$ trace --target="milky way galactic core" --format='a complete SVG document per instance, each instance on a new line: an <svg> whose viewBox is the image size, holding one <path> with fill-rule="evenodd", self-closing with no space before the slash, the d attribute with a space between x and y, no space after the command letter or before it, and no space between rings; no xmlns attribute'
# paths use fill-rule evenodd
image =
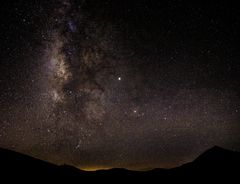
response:
<svg viewBox="0 0 240 184"><path fill-rule="evenodd" d="M193 160L202 152L215 145L240 151L239 95L240 59L238 48L240 18L238 5L228 3L169 1L126 1L63 0L37 1L26 3L20 0L1 3L1 42L0 91L0 147L11 149L58 164L70 164L82 169L91 170L117 167L140 170L142 169L174 167Z"/></svg>

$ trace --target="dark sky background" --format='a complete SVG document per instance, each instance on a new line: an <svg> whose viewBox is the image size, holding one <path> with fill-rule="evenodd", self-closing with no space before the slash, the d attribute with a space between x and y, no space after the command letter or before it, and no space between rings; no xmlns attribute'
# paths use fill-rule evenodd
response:
<svg viewBox="0 0 240 184"><path fill-rule="evenodd" d="M189 2L180 0L159 1L155 0L82 0L76 1L72 0L26 1L1 1L0 14L0 147L11 149L59 164L70 164L82 169L90 170L104 168L121 167L136 170L160 167L173 167L191 161L208 148L217 145L228 149L240 151L240 95L240 54L239 49L240 27L240 18L239 5L230 2L214 1Z"/></svg>

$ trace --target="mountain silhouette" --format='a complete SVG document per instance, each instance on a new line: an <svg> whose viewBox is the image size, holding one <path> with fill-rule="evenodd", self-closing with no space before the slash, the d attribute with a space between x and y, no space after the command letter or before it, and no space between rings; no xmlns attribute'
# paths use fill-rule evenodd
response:
<svg viewBox="0 0 240 184"><path fill-rule="evenodd" d="M216 146L206 151L194 160L194 161L172 169L155 169L148 171L132 171L124 169L116 169L93 171L86 171L80 170L72 166L66 165L59 166L16 152L0 148L0 179L7 179L9 182L15 180L23 182L42 183L51 181L58 182L85 181L89 182L93 181L109 183L123 182L127 182L131 181L136 182L140 182L144 181L148 182L167 181L188 182L195 183L199 182L220 181L226 180L227 181L239 181L240 169L240 153L228 150Z"/></svg>
<svg viewBox="0 0 240 184"><path fill-rule="evenodd" d="M210 179L214 181L221 181L225 180L229 182L230 181L236 180L240 181L239 179L240 163L240 153L238 152L232 151L216 146L214 146L214 147L206 151L198 157L192 162L188 163L176 168L171 169L171 174L177 177L181 180L184 178L189 178L189 176L192 178L197 178L202 181L207 183Z"/></svg>

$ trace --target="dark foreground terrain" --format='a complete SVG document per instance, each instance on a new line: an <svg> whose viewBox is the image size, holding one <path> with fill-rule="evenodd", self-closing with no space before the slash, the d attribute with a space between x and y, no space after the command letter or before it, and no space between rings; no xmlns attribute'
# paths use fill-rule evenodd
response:
<svg viewBox="0 0 240 184"><path fill-rule="evenodd" d="M228 183L239 183L240 179L240 153L231 151L218 147L213 147L205 152L192 162L176 168L170 169L154 169L154 170L138 172L139 171L131 171L123 169L115 169L98 171L92 172L82 171L70 166L65 165L63 166L59 166L42 161L10 150L0 149L0 176L3 182L0 183L9 183L14 180L19 182L36 183L60 182L71 183L100 182L107 183L130 182L161 183L167 183L173 181L177 182L206 183L210 181L214 183L218 181L225 181Z"/></svg>

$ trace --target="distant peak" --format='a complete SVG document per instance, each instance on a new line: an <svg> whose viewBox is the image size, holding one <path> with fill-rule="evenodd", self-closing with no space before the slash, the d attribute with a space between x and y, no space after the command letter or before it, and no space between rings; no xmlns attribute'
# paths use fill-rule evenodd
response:
<svg viewBox="0 0 240 184"><path fill-rule="evenodd" d="M227 153L231 152L235 152L234 151L223 148L219 146L213 146L213 147L205 151L205 153L222 153L225 152L223 153L229 152Z"/></svg>
<svg viewBox="0 0 240 184"><path fill-rule="evenodd" d="M211 148L202 153L200 156L195 159L195 161L200 161L204 160L207 161L211 160L211 161L215 160L219 160L229 157L233 156L231 155L236 153L235 152L218 146L215 146Z"/></svg>
<svg viewBox="0 0 240 184"><path fill-rule="evenodd" d="M213 150L214 151L225 150L227 150L223 148L216 145L214 146L207 151Z"/></svg>

